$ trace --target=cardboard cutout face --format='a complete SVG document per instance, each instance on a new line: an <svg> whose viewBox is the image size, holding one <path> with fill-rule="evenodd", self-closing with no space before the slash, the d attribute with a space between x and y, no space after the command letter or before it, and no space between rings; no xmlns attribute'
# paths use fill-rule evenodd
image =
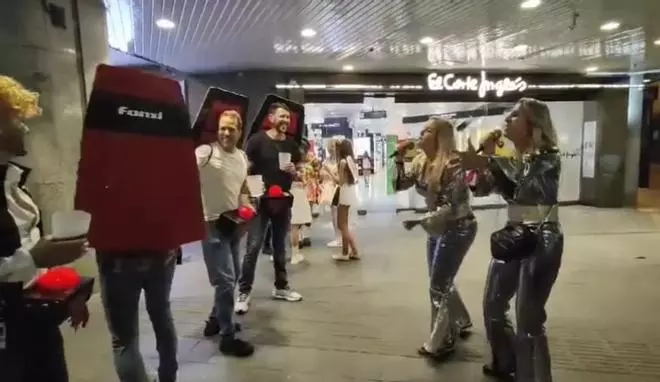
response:
<svg viewBox="0 0 660 382"><path fill-rule="evenodd" d="M193 132L197 145L206 144L217 140L219 116L225 111L232 110L238 112L244 126L249 104L249 99L245 96L227 91L223 89L211 87L208 91L193 124ZM245 132L243 127L241 136L237 144L241 147Z"/></svg>
<svg viewBox="0 0 660 382"><path fill-rule="evenodd" d="M99 251L148 250L172 250L182 244L202 239L205 235L198 173L194 151L195 145L190 128L189 115L177 81L137 70L100 65L97 70L84 122L75 204L77 209L89 212L92 216L88 237L91 245Z"/></svg>
<svg viewBox="0 0 660 382"><path fill-rule="evenodd" d="M280 103L286 106L289 110L289 122L287 130L287 134L291 136L300 144L304 128L304 106L287 99L271 94L266 96L257 115L252 123L248 133L246 134L247 138L253 134L261 130L267 130L273 127L273 123L278 119L269 112L270 106L275 103Z"/></svg>

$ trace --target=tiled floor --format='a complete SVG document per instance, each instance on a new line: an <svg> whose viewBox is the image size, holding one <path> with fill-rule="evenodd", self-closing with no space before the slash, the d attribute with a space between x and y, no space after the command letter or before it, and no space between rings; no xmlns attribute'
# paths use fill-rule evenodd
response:
<svg viewBox="0 0 660 382"><path fill-rule="evenodd" d="M441 366L430 365L414 353L427 334L429 320L423 232L407 233L400 228L401 217L388 213L370 213L355 225L364 260L359 263L333 264L324 243L331 237L326 224L317 224L314 234L316 247L308 251L309 264L290 268L291 284L304 294L305 300L297 304L275 302L269 299L273 268L265 256L260 262L251 312L244 318L245 334L258 345L258 352L249 360L228 359L218 354L215 342L201 337L202 322L210 309L211 293L203 264L194 253L190 262L178 267L172 299L180 341L180 381L258 382L299 381L339 382L344 381L482 381L480 366L487 356L484 339L480 304L488 256L488 235L501 222L503 214L495 210L479 211L480 233L459 274L458 285L475 321L475 334L463 344L453 361ZM552 349L556 382L604 381L609 382L660 381L660 288L657 280L660 273L660 216L619 209L611 210L564 206L561 213L566 234L566 243L563 267L549 304L548 330ZM76 333L66 332L67 353L73 382L96 382L115 381L108 337L99 304L96 299L92 304L93 318L89 328ZM142 342L145 355L152 366L155 361L154 343L148 321L145 317L142 321Z"/></svg>

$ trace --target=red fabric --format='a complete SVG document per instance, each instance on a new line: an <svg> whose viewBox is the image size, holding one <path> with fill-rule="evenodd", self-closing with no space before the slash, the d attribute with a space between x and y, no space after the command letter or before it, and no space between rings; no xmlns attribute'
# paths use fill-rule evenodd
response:
<svg viewBox="0 0 660 382"><path fill-rule="evenodd" d="M200 240L205 236L199 179L194 151L195 147L192 137L170 137L127 133L118 133L110 130L94 129L85 126L82 139L75 207L93 215L88 236L91 246L100 251L162 251L174 249L185 243ZM101 91L121 97L132 97L186 108L179 85L176 81L132 69L100 65L97 70L91 99L93 103L94 91Z"/></svg>

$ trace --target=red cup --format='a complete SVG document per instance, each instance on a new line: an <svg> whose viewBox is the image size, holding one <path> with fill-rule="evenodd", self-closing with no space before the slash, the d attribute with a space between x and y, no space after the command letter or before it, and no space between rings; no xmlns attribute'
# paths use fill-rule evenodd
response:
<svg viewBox="0 0 660 382"><path fill-rule="evenodd" d="M252 219L255 215L255 211L251 208L249 206L243 205L238 208L238 209L237 213L240 218L247 221Z"/></svg>
<svg viewBox="0 0 660 382"><path fill-rule="evenodd" d="M284 196L284 193L281 187L277 185L272 185L274 186L270 186L267 192L268 197L275 198L279 198Z"/></svg>

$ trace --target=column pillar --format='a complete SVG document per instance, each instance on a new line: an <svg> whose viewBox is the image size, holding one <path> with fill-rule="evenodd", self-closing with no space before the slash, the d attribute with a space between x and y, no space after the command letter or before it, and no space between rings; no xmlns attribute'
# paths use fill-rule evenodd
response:
<svg viewBox="0 0 660 382"><path fill-rule="evenodd" d="M0 48L4 53L0 58L0 73L16 78L28 88L39 92L43 115L29 122L31 132L27 143L29 155L21 161L33 169L28 185L33 196L42 211L42 218L46 232L50 232L50 217L54 211L73 209L84 109L92 86L94 71L97 65L105 61L107 56L106 21L105 8L101 0L23 0L0 2ZM95 274L94 260L88 257L75 264L83 274Z"/></svg>
<svg viewBox="0 0 660 382"><path fill-rule="evenodd" d="M630 87L628 91L627 116L627 136L624 161L623 198L622 205L633 207L637 205L638 192L639 188L639 174L641 147L642 128L644 104L644 84L642 75L632 75L630 78Z"/></svg>
<svg viewBox="0 0 660 382"><path fill-rule="evenodd" d="M584 177L587 172L583 167L583 175L581 183L580 201L585 204L601 207L620 207L636 205L638 186L639 164L643 98L643 89L635 86L642 84L642 79L631 77L631 89L608 89L602 92L594 102L585 102L585 121L596 121L596 132L594 160L595 164L593 177ZM587 164L583 160L583 166Z"/></svg>

